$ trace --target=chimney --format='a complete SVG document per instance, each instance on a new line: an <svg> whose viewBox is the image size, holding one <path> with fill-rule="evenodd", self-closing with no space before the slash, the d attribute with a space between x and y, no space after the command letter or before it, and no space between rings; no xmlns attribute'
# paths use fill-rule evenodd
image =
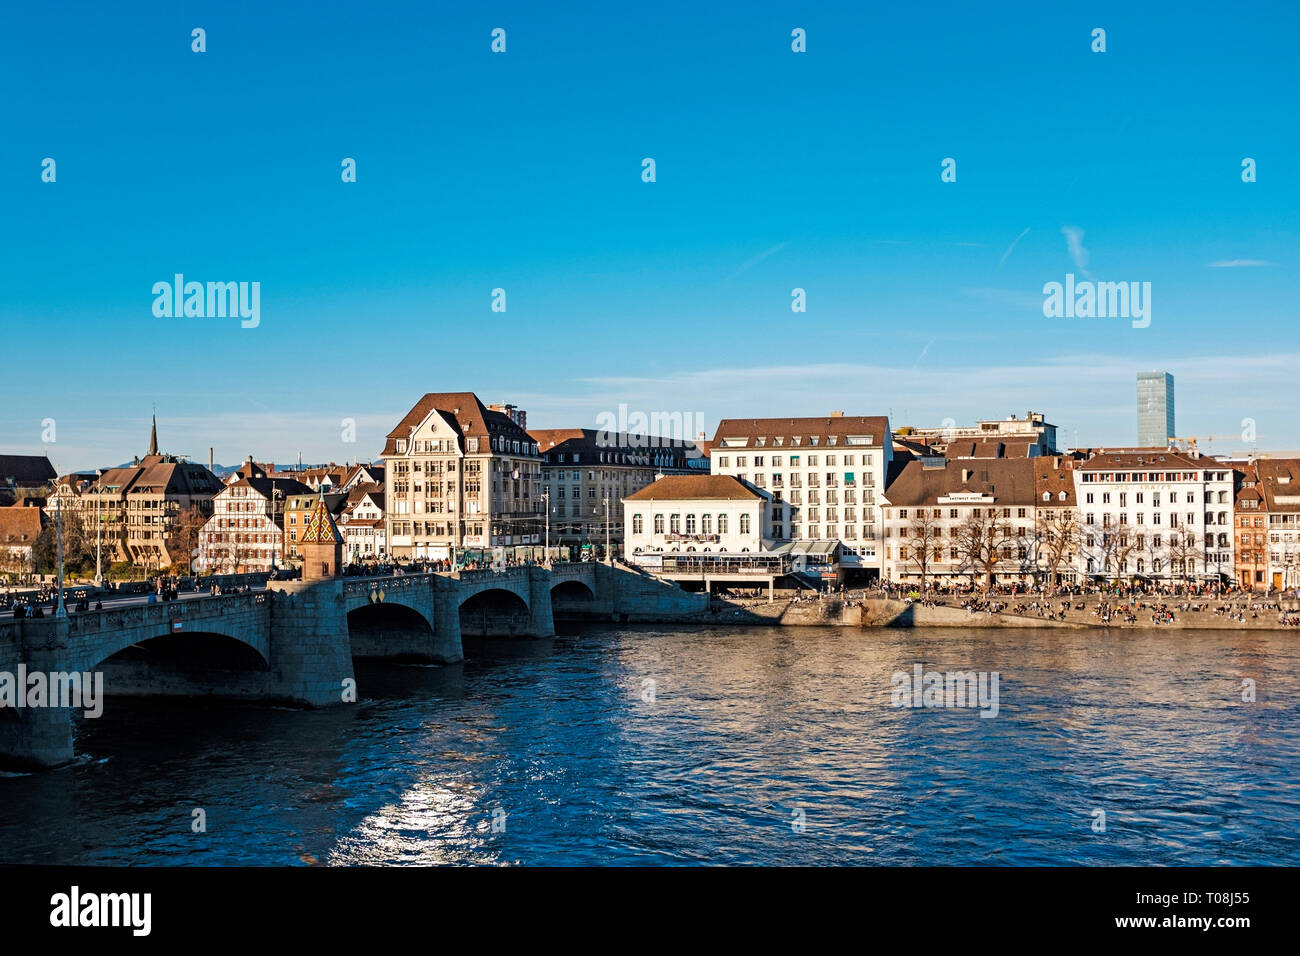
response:
<svg viewBox="0 0 1300 956"><path fill-rule="evenodd" d="M214 458L213 449L211 446L209 449L209 471L213 471L214 465Z"/></svg>

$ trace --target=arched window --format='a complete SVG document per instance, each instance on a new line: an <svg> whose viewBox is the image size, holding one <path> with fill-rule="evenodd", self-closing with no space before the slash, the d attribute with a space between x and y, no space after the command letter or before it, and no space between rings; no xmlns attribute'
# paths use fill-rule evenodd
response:
<svg viewBox="0 0 1300 956"><path fill-rule="evenodd" d="M721 513L717 516L718 524L718 533L725 536L728 532L728 515L725 513Z"/></svg>
<svg viewBox="0 0 1300 956"><path fill-rule="evenodd" d="M706 513L701 516L701 533L706 534L711 534L713 522L711 514Z"/></svg>
<svg viewBox="0 0 1300 956"><path fill-rule="evenodd" d="M750 514L740 514L739 525L741 535L750 533Z"/></svg>
<svg viewBox="0 0 1300 956"><path fill-rule="evenodd" d="M634 534L640 535L643 531L643 522L642 515L638 513L633 515L632 528Z"/></svg>
<svg viewBox="0 0 1300 956"><path fill-rule="evenodd" d="M654 533L660 535L664 533L664 515L660 513L654 515Z"/></svg>
<svg viewBox="0 0 1300 956"><path fill-rule="evenodd" d="M685 530L687 534L692 534L696 533L696 516L693 512L686 515L686 521Z"/></svg>
<svg viewBox="0 0 1300 956"><path fill-rule="evenodd" d="M669 529L670 533L677 534L681 533L681 518L680 514L674 513L670 515L669 524Z"/></svg>

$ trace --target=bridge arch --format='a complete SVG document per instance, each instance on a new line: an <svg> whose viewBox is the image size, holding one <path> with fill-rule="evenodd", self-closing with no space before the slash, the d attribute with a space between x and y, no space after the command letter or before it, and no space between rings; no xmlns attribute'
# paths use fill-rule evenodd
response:
<svg viewBox="0 0 1300 956"><path fill-rule="evenodd" d="M471 594L460 601L459 606L460 628L462 636L523 636L531 633L532 615L528 601L515 591L504 587L486 587Z"/></svg>
<svg viewBox="0 0 1300 956"><path fill-rule="evenodd" d="M552 602L559 600L570 601L593 601L596 596L590 585L583 581L573 579L558 582L551 587Z"/></svg>
<svg viewBox="0 0 1300 956"><path fill-rule="evenodd" d="M171 666L186 666L220 670L268 670L269 661L262 647L239 636L212 631L194 631L159 634L139 640L124 640L99 650L100 659L86 670L105 669L113 665L128 662L151 664L160 663Z"/></svg>
<svg viewBox="0 0 1300 956"><path fill-rule="evenodd" d="M386 601L364 604L347 611L346 620L352 656L356 658L379 658L426 661L434 659L435 628L424 613L401 602Z"/></svg>

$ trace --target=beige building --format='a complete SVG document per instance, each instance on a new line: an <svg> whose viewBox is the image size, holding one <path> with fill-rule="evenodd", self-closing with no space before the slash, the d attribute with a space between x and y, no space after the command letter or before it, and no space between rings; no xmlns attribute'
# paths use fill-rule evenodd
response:
<svg viewBox="0 0 1300 956"><path fill-rule="evenodd" d="M1267 531L1265 585L1275 590L1300 588L1300 459L1261 458L1256 461Z"/></svg>
<svg viewBox="0 0 1300 956"><path fill-rule="evenodd" d="M552 547L569 548L588 546L603 553L607 526L612 550L617 554L625 540L622 500L651 484L660 476L708 473L708 458L693 444L658 437L576 429L534 429L530 432L542 456L543 497L549 514L549 541Z"/></svg>
<svg viewBox="0 0 1300 956"><path fill-rule="evenodd" d="M499 547L508 559L540 553L544 522L540 457L536 442L517 421L524 414L508 405L505 412L489 409L471 392L425 394L389 434L382 453L385 475L385 534L390 556L399 559L490 559Z"/></svg>
<svg viewBox="0 0 1300 956"><path fill-rule="evenodd" d="M105 470L77 496L77 503L86 532L93 536L98 521L106 561L128 561L139 567L155 570L175 565L188 566L192 555L181 552L172 538L172 532L182 514L193 507L203 517L212 515L213 498L222 487L221 481L204 466L173 456L158 453L156 422L152 426L148 454L127 466ZM77 481L57 489L56 498L62 498L65 510L71 502L70 496ZM46 508L48 516L56 502L53 497Z"/></svg>
<svg viewBox="0 0 1300 956"><path fill-rule="evenodd" d="M897 429L897 437L910 446L923 445L931 451L952 457L1022 457L1050 456L1057 453L1057 426L1045 422L1045 414L1029 411L1023 419L1012 414L1004 419L979 420L973 425L946 424L938 427L922 427L904 426ZM990 449L1004 445L1004 450L998 453Z"/></svg>
<svg viewBox="0 0 1300 956"><path fill-rule="evenodd" d="M310 516L318 511L318 505L322 504L331 517L337 522L347 504L348 494L336 492L321 491L319 483L316 489L290 494L282 498L283 519L281 526L284 533L285 564L296 568L302 566L303 554L299 546L303 534L308 525Z"/></svg>

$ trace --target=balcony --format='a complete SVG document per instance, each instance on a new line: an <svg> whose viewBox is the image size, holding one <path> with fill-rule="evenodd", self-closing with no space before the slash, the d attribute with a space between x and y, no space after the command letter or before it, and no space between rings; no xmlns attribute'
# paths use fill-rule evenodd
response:
<svg viewBox="0 0 1300 956"><path fill-rule="evenodd" d="M694 534L670 532L664 535L665 541L682 542L715 543L720 542L720 536L716 534Z"/></svg>

